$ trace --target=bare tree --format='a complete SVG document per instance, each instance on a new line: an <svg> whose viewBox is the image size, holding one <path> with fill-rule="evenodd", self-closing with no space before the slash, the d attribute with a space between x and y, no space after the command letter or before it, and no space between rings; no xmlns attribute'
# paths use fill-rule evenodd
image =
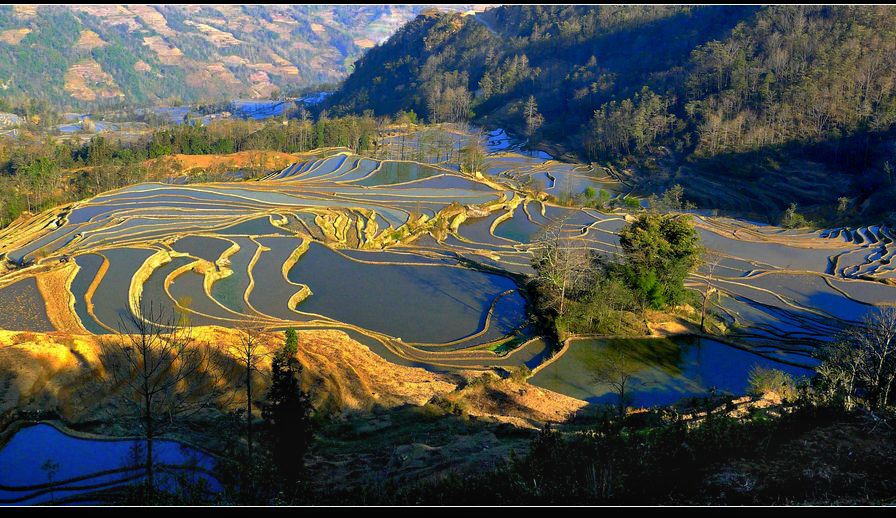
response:
<svg viewBox="0 0 896 518"><path fill-rule="evenodd" d="M120 317L119 330L114 338L102 341L100 359L111 387L109 393L117 395L126 411L139 422L146 444L146 484L147 494L150 498L154 490L154 471L153 448L154 441L179 419L209 407L220 395L217 381L209 366L208 345L194 343L192 329L179 323L176 316L151 302L147 308L142 299L138 303L139 315L128 312L127 316Z"/></svg>
<svg viewBox="0 0 896 518"><path fill-rule="evenodd" d="M298 107L298 115L300 132L299 133L299 141L300 139L299 149L303 151L307 150L309 146L307 142L308 130L310 126L309 119L310 119L310 115L308 111L305 107L304 103L300 103Z"/></svg>
<svg viewBox="0 0 896 518"><path fill-rule="evenodd" d="M634 375L638 369L638 364L628 355L624 349L606 348L590 366L592 373L592 379L595 383L608 385L617 397L618 401L618 412L620 419L625 416L626 403L629 397L628 391L634 380Z"/></svg>
<svg viewBox="0 0 896 518"><path fill-rule="evenodd" d="M706 333L705 321L708 303L711 294L717 291L712 285L714 274L723 257L717 250L706 248L703 254L703 259L706 271L705 280L705 284L703 292L700 328L701 332Z"/></svg>
<svg viewBox="0 0 896 518"><path fill-rule="evenodd" d="M534 96L531 94L525 104L523 112L526 125L526 135L531 138L537 130L544 122L544 118L538 111L537 103Z"/></svg>
<svg viewBox="0 0 896 518"><path fill-rule="evenodd" d="M470 174L481 172L485 165L486 161L486 151L485 147L482 143L482 132L480 130L467 137L466 145L460 149L459 164L461 171Z"/></svg>
<svg viewBox="0 0 896 518"><path fill-rule="evenodd" d="M875 408L882 408L888 403L890 393L896 374L896 307L883 308L877 316L866 318L865 325L867 332L860 336L859 343L862 349L866 351L869 359L862 374L865 382L869 386L871 395L876 397Z"/></svg>
<svg viewBox="0 0 896 518"><path fill-rule="evenodd" d="M547 288L549 292L555 294L558 316L562 317L565 309L565 301L569 292L583 288L587 281L593 278L594 261L592 250L588 248L584 242L568 235L563 229L566 218L560 218L548 223L529 249L534 253L534 263L537 274L536 282Z"/></svg>
<svg viewBox="0 0 896 518"><path fill-rule="evenodd" d="M888 404L893 383L896 378L896 307L885 307L875 314L867 316L862 324L846 329L838 341L824 348L821 353L822 362L816 370L827 386L829 396L842 395L847 409L854 405L853 399L860 389L866 404L872 410L882 409Z"/></svg>
<svg viewBox="0 0 896 518"><path fill-rule="evenodd" d="M243 372L245 383L247 440L249 467L253 466L253 443L252 424L253 416L252 381L253 375L259 371L258 367L260 362L266 355L266 345L267 337L260 322L256 321L250 321L238 328L238 341L229 345L228 350L230 356L236 360Z"/></svg>
<svg viewBox="0 0 896 518"><path fill-rule="evenodd" d="M401 125L400 156L401 161L406 159L405 153L407 137L416 121L416 115L412 112L405 112L403 111L398 114L396 121L397 124Z"/></svg>
<svg viewBox="0 0 896 518"><path fill-rule="evenodd" d="M826 399L833 399L842 395L844 407L848 410L852 409L855 404L854 398L858 381L859 368L862 362L862 352L847 340L841 339L825 346L821 351L821 355L824 359L816 368L816 372L825 382L822 386Z"/></svg>

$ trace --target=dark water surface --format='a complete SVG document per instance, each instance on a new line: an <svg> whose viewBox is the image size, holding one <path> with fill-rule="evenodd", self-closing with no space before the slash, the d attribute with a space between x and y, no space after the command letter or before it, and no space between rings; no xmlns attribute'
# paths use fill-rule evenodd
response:
<svg viewBox="0 0 896 518"><path fill-rule="evenodd" d="M633 406L648 406L672 404L684 397L707 395L713 387L718 391L739 395L745 394L748 387L748 375L755 365L782 370L794 376L811 375L810 370L781 363L710 339L691 337L648 339L583 339L573 341L567 351L553 363L545 367L529 380L533 384L593 403L614 403L619 400L607 384L597 382L593 379L594 365L611 350L624 351L634 373L629 390Z"/></svg>

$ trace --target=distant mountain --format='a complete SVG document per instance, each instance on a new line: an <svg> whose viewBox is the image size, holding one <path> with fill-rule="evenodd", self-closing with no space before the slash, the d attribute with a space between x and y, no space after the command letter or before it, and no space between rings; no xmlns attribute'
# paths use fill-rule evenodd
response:
<svg viewBox="0 0 896 518"><path fill-rule="evenodd" d="M272 93L340 80L349 72L354 61L367 49L387 39L396 29L428 7L417 5L350 6L300 5L77 5L64 6L0 5L0 98L11 99L25 97L45 99L58 106L83 107L124 102L142 104L175 100L189 101L216 100L229 97L267 97ZM439 9L459 11L481 7L457 5Z"/></svg>
<svg viewBox="0 0 896 518"><path fill-rule="evenodd" d="M335 114L370 109L381 115L411 109L428 121L449 121L470 116L474 122L531 134L543 145L639 170L639 180L656 188L681 182L690 198L707 207L734 208L766 216L782 212L793 202L817 206L828 220L854 214L892 214L896 195L896 144L896 7L879 6L501 6L476 15L428 12L420 15L360 59L339 90L329 97L326 107Z"/></svg>

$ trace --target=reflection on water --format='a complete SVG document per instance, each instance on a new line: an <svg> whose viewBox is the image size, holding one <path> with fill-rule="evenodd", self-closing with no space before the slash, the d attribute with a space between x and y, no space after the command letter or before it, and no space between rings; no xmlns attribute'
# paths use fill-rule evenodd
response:
<svg viewBox="0 0 896 518"><path fill-rule="evenodd" d="M101 323L113 330L132 330L133 326L129 321L129 288L134 271L150 257L156 251L151 249L137 248L117 248L104 250L103 254L109 261L109 267L93 295L94 307L94 313Z"/></svg>
<svg viewBox="0 0 896 518"><path fill-rule="evenodd" d="M143 477L144 450L142 441L130 440L95 440L72 437L47 424L39 424L20 429L0 451L0 504L33 504L65 501L74 502L93 502L99 498L88 493L140 482ZM174 491L176 482L171 475L184 476L191 484L202 484L211 492L221 492L220 482L202 470L212 470L215 464L214 457L176 441L156 440L153 449L158 471L157 487Z"/></svg>
<svg viewBox="0 0 896 518"><path fill-rule="evenodd" d="M430 177L442 173L437 169L424 166L419 164L407 162L383 162L379 170L371 176L357 182L358 185L369 186L373 186L386 185L411 181Z"/></svg>
<svg viewBox="0 0 896 518"><path fill-rule="evenodd" d="M79 268L77 273L71 284L70 290L74 296L74 308L77 315L83 326L92 333L98 334L102 334L106 332L95 320L88 312L86 307L85 296L90 285L96 276L103 261L103 257L96 254L83 254L78 256L74 259Z"/></svg>
<svg viewBox="0 0 896 518"><path fill-rule="evenodd" d="M595 381L594 373L603 358L612 354L624 353L628 367L633 374L628 388L633 406L648 406L672 404L684 397L707 395L712 389L737 395L746 394L749 372L755 365L782 370L795 376L810 375L810 370L779 363L746 351L709 339L693 337L674 337L650 339L585 339L573 341L567 351L553 363L545 367L529 381L533 384L593 403L614 403L618 400L608 384Z"/></svg>
<svg viewBox="0 0 896 518"><path fill-rule="evenodd" d="M517 287L510 278L464 268L392 264L367 264L351 261L315 242L288 273L290 281L309 285L313 294L297 306L299 311L319 314L413 342L437 343L460 339L477 331L484 325L489 308L497 296ZM525 301L515 292L506 296L508 300L498 305L491 323L502 330L513 329L525 320Z"/></svg>
<svg viewBox="0 0 896 518"><path fill-rule="evenodd" d="M502 222L495 228L495 235L523 243L527 244L531 243L533 237L541 231L542 227L530 221L523 209L521 204L514 212L513 217Z"/></svg>

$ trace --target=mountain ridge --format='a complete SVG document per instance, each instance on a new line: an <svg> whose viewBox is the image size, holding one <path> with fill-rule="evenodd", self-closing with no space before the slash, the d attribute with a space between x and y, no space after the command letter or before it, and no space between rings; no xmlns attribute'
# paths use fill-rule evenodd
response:
<svg viewBox="0 0 896 518"><path fill-rule="evenodd" d="M337 81L346 75L357 57L384 40L407 20L430 7L423 5L366 6L318 5L296 6L278 5L0 5L0 98L37 97L62 107L75 109L117 103L140 104L211 101L236 97L265 98L289 91ZM483 9L472 5L445 5L438 8L453 10Z"/></svg>
<svg viewBox="0 0 896 518"><path fill-rule="evenodd" d="M636 171L646 190L662 190L678 182L700 207L745 210L749 215L782 216L792 202L808 209L817 220L842 223L858 217L896 218L889 206L896 197L892 153L896 115L896 10L886 6L516 6L501 6L470 17L440 12L415 19L357 61L354 71L328 99L325 108L334 113L358 113L370 108L379 116L410 110L430 122L468 121L491 128L505 128L555 151L573 151L579 160L597 161ZM808 163L810 189L794 189L793 173Z"/></svg>

